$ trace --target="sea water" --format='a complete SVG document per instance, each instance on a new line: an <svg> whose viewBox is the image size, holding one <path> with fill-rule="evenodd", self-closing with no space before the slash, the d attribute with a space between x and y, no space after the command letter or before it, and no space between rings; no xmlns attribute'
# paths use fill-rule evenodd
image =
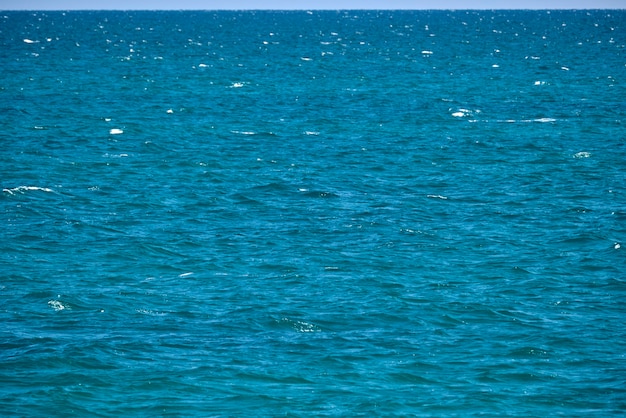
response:
<svg viewBox="0 0 626 418"><path fill-rule="evenodd" d="M0 416L612 416L626 411L626 12L617 10L584 11L370 11L228 12L190 11L0 12L0 217Z"/></svg>

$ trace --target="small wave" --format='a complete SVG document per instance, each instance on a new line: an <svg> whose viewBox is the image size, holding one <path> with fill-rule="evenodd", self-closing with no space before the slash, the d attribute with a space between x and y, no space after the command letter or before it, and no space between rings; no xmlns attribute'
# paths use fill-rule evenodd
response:
<svg viewBox="0 0 626 418"><path fill-rule="evenodd" d="M23 194L28 191L42 191L48 193L54 192L52 191L54 190L47 188L43 187L29 186L18 186L20 187L12 188L7 188L3 189L3 192L9 193L11 195L16 195L14 194L19 193Z"/></svg>
<svg viewBox="0 0 626 418"><path fill-rule="evenodd" d="M129 157L129 154L125 153L115 154L104 153L103 156L105 158L122 158Z"/></svg>
<svg viewBox="0 0 626 418"><path fill-rule="evenodd" d="M148 309L140 308L142 309L136 309L136 312L140 314L151 316L163 316L167 315L167 313L155 311Z"/></svg>
<svg viewBox="0 0 626 418"><path fill-rule="evenodd" d="M321 191L306 191L304 192L303 192L305 196L309 197L320 198L336 198L340 196L336 194L331 192Z"/></svg>
<svg viewBox="0 0 626 418"><path fill-rule="evenodd" d="M551 118L538 118L534 119L470 119L469 122L495 123L548 123L557 122L557 119ZM451 115L457 117L462 117L467 115L463 115L458 112Z"/></svg>

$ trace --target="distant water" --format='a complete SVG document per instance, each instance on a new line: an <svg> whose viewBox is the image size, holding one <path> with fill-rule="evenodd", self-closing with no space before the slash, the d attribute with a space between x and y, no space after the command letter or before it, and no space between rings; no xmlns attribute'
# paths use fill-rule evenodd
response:
<svg viewBox="0 0 626 418"><path fill-rule="evenodd" d="M0 189L0 416L433 416L613 416L626 410L626 11L101 12L0 12Z"/></svg>

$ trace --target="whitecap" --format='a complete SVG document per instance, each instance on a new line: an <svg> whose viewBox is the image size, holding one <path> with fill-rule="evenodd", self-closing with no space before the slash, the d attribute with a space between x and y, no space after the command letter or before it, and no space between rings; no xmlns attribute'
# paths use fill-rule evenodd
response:
<svg viewBox="0 0 626 418"><path fill-rule="evenodd" d="M535 81L534 84L535 86L544 85L547 83L544 81Z"/></svg>
<svg viewBox="0 0 626 418"><path fill-rule="evenodd" d="M621 248L621 247L620 243L615 243L614 245L614 249L616 249L616 250Z"/></svg>
<svg viewBox="0 0 626 418"><path fill-rule="evenodd" d="M320 332L323 330L318 326L308 322L298 320L294 320L284 317L277 321L278 323L283 324L289 327L298 332L308 333L311 332Z"/></svg>
<svg viewBox="0 0 626 418"><path fill-rule="evenodd" d="M166 112L166 113L171 114L175 113L174 112L173 109L168 109Z"/></svg>
<svg viewBox="0 0 626 418"><path fill-rule="evenodd" d="M312 58L308 57L301 57L301 60L304 61L312 61Z"/></svg>
<svg viewBox="0 0 626 418"><path fill-rule="evenodd" d="M480 110L473 111L468 109L461 108L451 114L454 117L463 117L467 116L472 115L475 113L480 113Z"/></svg>
<svg viewBox="0 0 626 418"><path fill-rule="evenodd" d="M591 153L583 151L582 152L578 152L573 155L574 158L587 158L591 157Z"/></svg>
<svg viewBox="0 0 626 418"><path fill-rule="evenodd" d="M236 82L234 83L229 87L232 88L240 88L244 86L244 83L240 82Z"/></svg>
<svg viewBox="0 0 626 418"><path fill-rule="evenodd" d="M48 305L56 311L58 311L57 312L62 310L69 309L69 306L65 305L61 302L57 300L50 300L49 302L48 300Z"/></svg>
<svg viewBox="0 0 626 418"><path fill-rule="evenodd" d="M190 276L194 274L193 272L185 272L187 273L183 273L178 276L180 278L186 277Z"/></svg>
<svg viewBox="0 0 626 418"><path fill-rule="evenodd" d="M429 198L434 198L443 200L447 200L448 198L448 197L441 195L436 195L430 194L426 196Z"/></svg>
<svg viewBox="0 0 626 418"><path fill-rule="evenodd" d="M122 129L114 128L112 129L110 129L109 133L112 135L118 135L123 133L123 131Z"/></svg>
<svg viewBox="0 0 626 418"><path fill-rule="evenodd" d="M494 64L493 63L492 68L498 68L501 67L497 64Z"/></svg>
<svg viewBox="0 0 626 418"><path fill-rule="evenodd" d="M301 321L294 321L293 323L293 327L296 331L304 333L315 332L321 332L321 329L317 326L313 324L307 322Z"/></svg>
<svg viewBox="0 0 626 418"><path fill-rule="evenodd" d="M534 122L545 123L552 122L556 122L556 119L550 118L538 118L533 120Z"/></svg>
<svg viewBox="0 0 626 418"><path fill-rule="evenodd" d="M433 53L433 51L428 50L424 50L420 52L424 55L432 55Z"/></svg>
<svg viewBox="0 0 626 418"><path fill-rule="evenodd" d="M568 67L562 66L561 69L565 71L569 71L570 69Z"/></svg>
<svg viewBox="0 0 626 418"><path fill-rule="evenodd" d="M30 39L26 38L22 40L24 41L22 42L29 44L35 43L38 41L34 41Z"/></svg>
<svg viewBox="0 0 626 418"><path fill-rule="evenodd" d="M11 188L6 188L2 191L10 194L13 195L16 193L23 193L27 191L41 191L49 193L54 191L53 190L48 188L43 187L31 186L17 186L19 187Z"/></svg>
<svg viewBox="0 0 626 418"><path fill-rule="evenodd" d="M320 134L320 132L314 131L305 131L304 134L307 135L312 135L316 136Z"/></svg>

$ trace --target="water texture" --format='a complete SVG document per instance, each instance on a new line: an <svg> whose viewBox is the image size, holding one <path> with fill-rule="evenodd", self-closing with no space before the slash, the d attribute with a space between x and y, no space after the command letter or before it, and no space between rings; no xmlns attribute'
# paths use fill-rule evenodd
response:
<svg viewBox="0 0 626 418"><path fill-rule="evenodd" d="M615 416L626 412L626 11L592 11L62 12L0 12L0 217L0 416L538 416Z"/></svg>

